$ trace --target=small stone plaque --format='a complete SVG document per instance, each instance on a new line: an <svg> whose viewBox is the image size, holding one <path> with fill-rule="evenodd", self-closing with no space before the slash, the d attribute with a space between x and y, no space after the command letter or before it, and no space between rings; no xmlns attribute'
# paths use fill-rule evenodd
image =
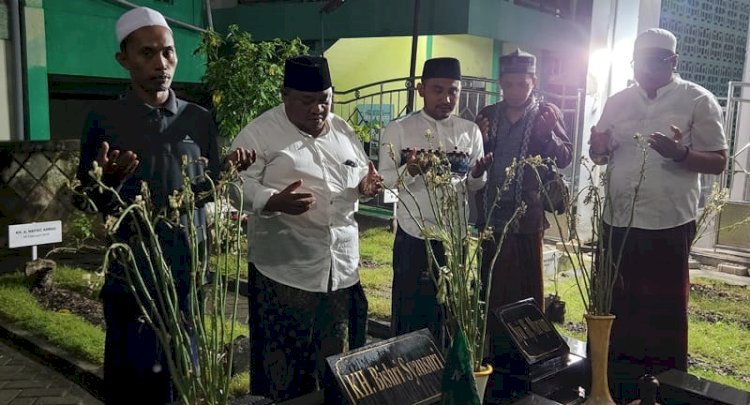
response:
<svg viewBox="0 0 750 405"><path fill-rule="evenodd" d="M348 404L368 404L377 405L396 404L400 405L419 404L429 404L439 401L441 397L441 383L444 366L444 361L441 351L434 341L433 336L427 329L423 329L366 346L350 352L327 357L326 361L336 380L342 396Z"/></svg>
<svg viewBox="0 0 750 405"><path fill-rule="evenodd" d="M567 355L569 348L552 324L546 319L534 300L530 298L498 308L494 311L497 318L506 332L507 336L512 344L529 366L542 362L551 358Z"/></svg>

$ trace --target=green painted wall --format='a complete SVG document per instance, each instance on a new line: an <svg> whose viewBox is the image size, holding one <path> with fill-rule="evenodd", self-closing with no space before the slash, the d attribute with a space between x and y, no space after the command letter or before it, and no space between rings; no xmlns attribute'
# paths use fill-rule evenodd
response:
<svg viewBox="0 0 750 405"><path fill-rule="evenodd" d="M128 8L103 0L44 0L45 22L47 42L47 67L49 74L118 78L127 78L127 74L115 60L114 55L119 49L114 30L116 21ZM175 80L179 82L199 82L204 70L204 60L192 54L200 42L199 33L173 25L172 24L179 61ZM133 3L153 8L172 18L201 27L205 26L205 17L201 0L178 0L171 5L150 0L133 1Z"/></svg>
<svg viewBox="0 0 750 405"><path fill-rule="evenodd" d="M321 3L315 2L291 2L248 4L214 11L214 18L217 30L225 30L228 25L237 24L260 40L278 37L287 39L298 36L304 40L319 41L321 36L321 21L326 39L397 36L408 36L412 34L413 0L350 0L329 15L320 16ZM419 30L421 35L467 34L500 40L532 44L538 48L569 50L588 46L588 28L573 21L559 18L503 0L434 0L421 2Z"/></svg>
<svg viewBox="0 0 750 405"><path fill-rule="evenodd" d="M321 40L321 17L326 38L380 37L389 36L407 36L412 34L412 28L414 4L412 0L349 0L331 14L322 16L319 11L322 6L320 2L289 2L249 4L214 11L214 22L217 30L223 31L231 24L236 24L253 35L255 39L262 40L276 38L288 39L298 37L304 40ZM468 10L469 1L445 0L422 0L420 10L420 34L459 34L467 32Z"/></svg>
<svg viewBox="0 0 750 405"><path fill-rule="evenodd" d="M27 101L25 116L26 122L26 139L33 140L49 140L50 132L46 49L47 51L44 22L44 10L41 6L41 0L26 1L26 6L23 11L24 21L23 21L25 45L25 62L26 92L25 96Z"/></svg>

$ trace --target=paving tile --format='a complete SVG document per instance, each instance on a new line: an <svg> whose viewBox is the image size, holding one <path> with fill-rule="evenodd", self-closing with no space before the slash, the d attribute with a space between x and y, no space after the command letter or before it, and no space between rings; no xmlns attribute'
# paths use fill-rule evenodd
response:
<svg viewBox="0 0 750 405"><path fill-rule="evenodd" d="M81 405L85 403L78 398L74 397L42 397L37 400L34 405L54 405L52 404L61 405Z"/></svg>
<svg viewBox="0 0 750 405"><path fill-rule="evenodd" d="M67 389L63 388L28 388L22 390L18 397L41 397L64 396L67 394Z"/></svg>
<svg viewBox="0 0 750 405"><path fill-rule="evenodd" d="M20 405L27 404L67 404L100 405L101 403L80 387L52 369L36 362L17 351L0 342L0 404L16 404Z"/></svg>
<svg viewBox="0 0 750 405"><path fill-rule="evenodd" d="M7 390L4 389L0 390L0 403L8 403L17 397L22 391L23 390L17 389L11 389Z"/></svg>
<svg viewBox="0 0 750 405"><path fill-rule="evenodd" d="M8 403L8 405L32 405L36 403L37 399L38 398L17 398Z"/></svg>
<svg viewBox="0 0 750 405"><path fill-rule="evenodd" d="M39 379L35 379L33 380L20 380L12 381L5 383L3 389L17 388L21 389L40 388L49 388L49 383L43 380Z"/></svg>

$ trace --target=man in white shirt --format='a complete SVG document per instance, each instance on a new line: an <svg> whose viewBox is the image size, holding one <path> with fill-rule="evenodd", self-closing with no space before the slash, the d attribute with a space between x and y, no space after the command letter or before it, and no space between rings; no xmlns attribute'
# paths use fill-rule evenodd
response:
<svg viewBox="0 0 750 405"><path fill-rule="evenodd" d="M460 97L461 77L459 60L452 58L435 58L426 61L423 68L422 82L416 87L424 102L424 109L391 123L385 129L381 142L379 166L384 179L384 185L390 188L399 187L402 196L397 206L397 228L393 250L392 317L391 326L395 336L427 327L439 340L443 338L442 311L436 300L436 289L432 276L427 272L428 262L425 242L413 215L418 215L417 205L421 207L422 218L415 219L430 224L436 223L430 208L429 198L417 159L417 151L428 150L458 151L468 154L471 170L466 175L467 189L473 191L482 188L486 180L485 172L492 156L483 157L482 138L476 123L451 115ZM443 260L443 248L439 242L432 241L433 249L439 260ZM407 189L415 197L414 202L403 189ZM404 180L402 184L397 184L400 176Z"/></svg>
<svg viewBox="0 0 750 405"><path fill-rule="evenodd" d="M695 83L683 80L675 73L677 64L676 37L664 29L649 29L638 36L635 42L633 59L634 73L637 84L614 95L607 101L598 124L592 130L590 154L595 163L612 165L608 191L613 206L602 215L614 247L621 246L628 224L635 187L640 177L641 151L633 135L640 134L647 138L649 147L643 181L636 201L633 222L624 245L619 270L620 276L614 288L612 312L616 316L611 339L612 376L616 385L615 396L627 402L637 396L633 381L645 372L656 374L670 368L687 370L687 307L689 287L688 257L696 228L695 218L700 190L699 173L719 174L725 169L727 150L720 106L712 94Z"/></svg>
<svg viewBox="0 0 750 405"><path fill-rule="evenodd" d="M252 169L242 173L245 210L251 213L248 232L250 271L251 382L253 394L266 396L278 400L293 398L318 389L323 375L325 357L348 350L349 316L355 295L362 295L358 269L359 259L358 226L354 216L358 198L375 196L380 190L380 177L365 153L353 130L344 120L330 112L333 95L327 61L320 57L301 56L286 61L282 104L264 113L245 127L233 142L233 147L246 146L257 152L257 163Z"/></svg>

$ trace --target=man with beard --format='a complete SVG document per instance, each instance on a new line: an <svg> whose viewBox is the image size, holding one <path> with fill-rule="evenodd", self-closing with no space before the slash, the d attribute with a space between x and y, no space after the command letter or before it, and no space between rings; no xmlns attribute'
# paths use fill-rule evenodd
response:
<svg viewBox="0 0 750 405"><path fill-rule="evenodd" d="M476 124L452 114L460 98L461 86L460 62L454 58L435 58L425 61L421 82L417 86L418 93L424 100L424 106L422 110L391 123L386 127L381 142L379 162L385 185L390 188L397 187L404 197L399 200L397 210L397 228L393 250L392 315L391 327L395 336L428 327L438 341L444 340L442 309L437 302L436 289L432 276L428 272L430 267L427 249L417 221L435 225L435 218L430 209L429 195L422 175L429 167L420 167L418 154L422 151L439 149L443 151L465 153L469 158L469 173L464 173L467 189L474 192L484 185L486 178L485 170L492 160L491 155L484 157L481 134ZM441 242L431 241L433 250L439 261L445 260ZM412 215L419 215L418 205L424 218L412 218ZM412 194L416 201L412 201L407 192ZM397 184L399 177L404 181Z"/></svg>
<svg viewBox="0 0 750 405"><path fill-rule="evenodd" d="M345 121L331 112L333 93L327 60L321 57L301 56L286 60L282 95L283 103L257 117L239 133L232 146L258 150L258 161L243 174L244 207L251 213L248 232L249 254L249 286L251 342L251 392L279 401L300 396L336 382L325 380L325 357L349 350L350 336L364 334L350 329L350 323L363 327L367 315L352 303L365 301L358 270L359 256L358 225L354 217L358 199L372 197L380 191L380 178L353 130ZM349 322L353 316L361 318L358 322Z"/></svg>
<svg viewBox="0 0 750 405"><path fill-rule="evenodd" d="M635 380L646 372L654 375L671 368L687 371L689 274L688 257L696 229L695 219L700 191L700 173L719 175L726 167L727 145L722 124L721 107L711 93L697 84L681 79L677 73L676 37L670 32L659 28L646 30L635 39L633 61L636 84L614 95L607 100L600 119L591 135L590 157L597 163L612 165L607 197L611 203L603 214L606 248L622 249L611 254L622 257L618 270L619 276L614 287L611 312L616 316L610 340L611 380L615 384L614 396L625 402L637 397ZM645 162L645 176L635 203L632 224L630 220L634 189L640 177L642 158L635 134L646 136L650 149Z"/></svg>
<svg viewBox="0 0 750 405"><path fill-rule="evenodd" d="M131 88L124 99L100 105L87 117L81 142L81 154L78 175L84 189L102 214L114 213L116 206L113 196L99 191L89 174L95 161L102 170L102 182L118 191L124 202L131 203L141 193L142 182L147 184L155 207L159 210L166 209L169 195L183 187L182 158L187 157L189 164L187 170L190 178L197 178L207 170L211 176L217 176L222 167L217 146L217 130L209 111L178 98L170 88L177 64L177 55L171 30L161 13L141 6L124 13L116 23L116 35L121 50L115 55L118 62L130 74ZM127 264L115 264L108 270L102 292L106 330L104 370L105 394L107 404L170 403L176 400L164 352L154 331L141 318L142 314L126 278ZM176 281L178 304L186 312L190 280L190 249L187 231L187 215L182 215L181 224L156 223L156 230L164 257ZM223 167L232 164L243 171L254 159L253 152L238 148L228 156ZM195 213L195 223L199 245L205 240L205 211L200 207ZM140 272L146 274L147 253L138 243L131 244ZM122 241L131 242L133 226L123 225L115 237ZM205 159L209 163L206 169L199 161ZM135 228L143 225L136 222L130 222ZM158 286L146 284L151 291Z"/></svg>

